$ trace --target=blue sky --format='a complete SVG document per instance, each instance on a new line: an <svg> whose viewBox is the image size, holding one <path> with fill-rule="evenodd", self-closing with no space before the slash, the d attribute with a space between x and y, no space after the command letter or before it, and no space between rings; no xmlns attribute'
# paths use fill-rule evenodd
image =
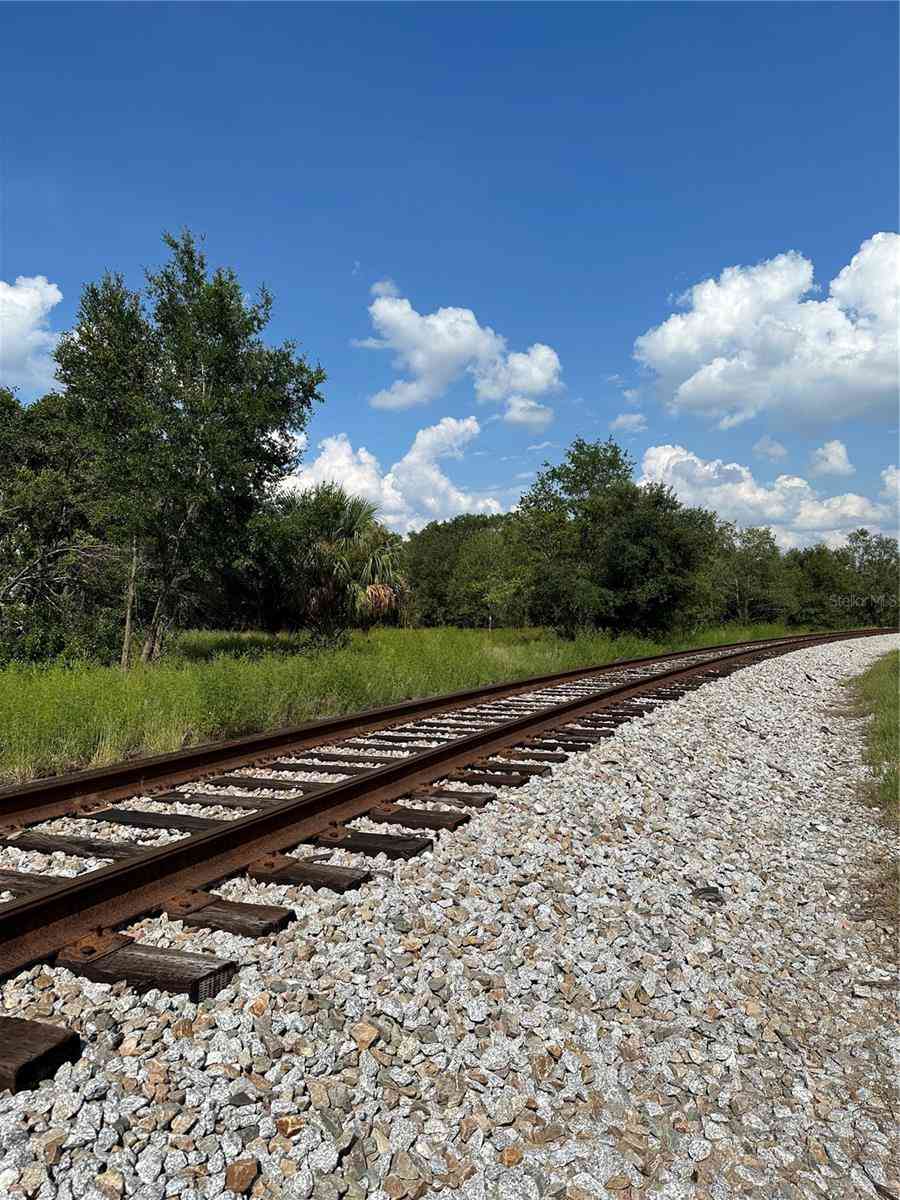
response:
<svg viewBox="0 0 900 1200"><path fill-rule="evenodd" d="M772 524L784 544L839 538L850 527L895 528L897 441L897 8L888 4L213 4L5 4L0 11L7 96L20 100L4 134L0 378L28 397L44 389L53 334L71 322L82 284L112 267L138 286L143 266L161 261L160 232L186 225L205 234L211 260L233 265L250 290L265 281L276 297L272 338L293 337L328 370L327 399L312 424L302 481L335 476L374 499L397 529L466 510L491 511L511 505L541 459L555 459L573 436L606 437L612 425L647 477L665 479L689 502L707 504L743 524Z"/></svg>

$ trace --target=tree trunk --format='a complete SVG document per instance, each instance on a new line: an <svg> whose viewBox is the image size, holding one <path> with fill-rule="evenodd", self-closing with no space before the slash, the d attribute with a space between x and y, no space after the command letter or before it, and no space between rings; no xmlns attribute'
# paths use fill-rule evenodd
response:
<svg viewBox="0 0 900 1200"><path fill-rule="evenodd" d="M127 671L130 667L134 601L135 601L137 566L137 540L132 538L132 558L129 579L126 593L125 614L125 624L120 664L123 671Z"/></svg>
<svg viewBox="0 0 900 1200"><path fill-rule="evenodd" d="M160 629L164 614L163 606L167 591L165 587L160 594L155 605L148 630L141 653L141 661L144 665L149 662L156 656L159 639Z"/></svg>

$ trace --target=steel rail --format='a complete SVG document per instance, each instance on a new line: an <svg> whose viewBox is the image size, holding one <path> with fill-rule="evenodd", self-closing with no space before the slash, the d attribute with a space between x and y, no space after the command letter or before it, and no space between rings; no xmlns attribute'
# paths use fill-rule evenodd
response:
<svg viewBox="0 0 900 1200"><path fill-rule="evenodd" d="M97 768L92 768L0 788L0 825L24 814L45 819L63 814L79 801L89 800L115 801L202 779L213 768L223 771L279 754L298 751L382 729L402 721L451 710L492 698L503 698L559 683L615 671L628 667L680 659L700 653L785 644L814 644L830 638L865 636L885 630L863 629L832 634L799 635L706 647L630 659L505 682L424 698L419 698L334 717L325 718L274 731L214 742L160 755L143 757Z"/></svg>
<svg viewBox="0 0 900 1200"><path fill-rule="evenodd" d="M335 824L351 820L480 758L576 718L676 681L712 672L723 666L751 662L788 653L812 640L807 638L752 644L743 651L722 653L698 663L673 668L557 704L400 759L366 773L232 821L220 828L140 853L127 861L82 874L35 895L0 906L0 975L8 975L97 930L114 927L161 908L173 895L215 884L263 858L309 840ZM847 635L821 635L812 639L814 645L848 636L870 636L873 631L855 631Z"/></svg>

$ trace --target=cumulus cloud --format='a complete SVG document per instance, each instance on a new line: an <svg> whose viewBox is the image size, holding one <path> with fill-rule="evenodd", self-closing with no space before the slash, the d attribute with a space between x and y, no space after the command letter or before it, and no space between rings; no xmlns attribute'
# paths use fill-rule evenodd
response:
<svg viewBox="0 0 900 1200"><path fill-rule="evenodd" d="M476 380L476 392L479 398L485 400L501 400L505 397L522 395L537 396L558 389L560 382L561 365L557 354L551 347L541 343L535 343L525 352L512 352L491 357L488 361L473 364L472 370Z"/></svg>
<svg viewBox="0 0 900 1200"><path fill-rule="evenodd" d="M835 439L826 442L820 447L813 451L810 460L810 473L815 476L831 475L840 476L848 476L855 473L855 467L850 463L846 447L840 440Z"/></svg>
<svg viewBox="0 0 900 1200"><path fill-rule="evenodd" d="M549 406L540 406L540 416L535 409L529 419L522 419L523 406L512 401L531 400L560 388L561 361L551 346L536 342L525 351L508 351L505 339L488 326L482 326L471 309L446 306L426 315L416 311L408 299L400 296L394 281L382 280L372 286L373 300L368 309L377 336L355 343L365 348L392 350L395 367L407 375L371 396L370 403L376 408L398 410L426 404L442 396L453 383L467 374L473 379L478 400L507 402L506 420L540 429L553 418Z"/></svg>
<svg viewBox="0 0 900 1200"><path fill-rule="evenodd" d="M880 473L882 481L881 495L892 502L896 505L900 496L900 471L897 466L892 464L887 467Z"/></svg>
<svg viewBox="0 0 900 1200"><path fill-rule="evenodd" d="M49 313L63 298L60 288L42 275L32 277L18 276L13 284L0 280L0 384L20 388L29 394L48 390L53 386L55 370L52 355L59 335L49 329Z"/></svg>
<svg viewBox="0 0 900 1200"><path fill-rule="evenodd" d="M759 438L752 448L754 453L759 457L764 457L774 461L782 460L787 456L788 452L785 446L767 434Z"/></svg>
<svg viewBox="0 0 900 1200"><path fill-rule="evenodd" d="M619 431L628 434L636 434L647 430L647 422L645 416L641 413L621 413L610 422L609 428L613 431Z"/></svg>
<svg viewBox="0 0 900 1200"><path fill-rule="evenodd" d="M422 527L428 521L445 519L463 512L497 513L503 510L497 498L464 491L456 486L438 466L439 459L462 458L466 448L480 433L479 422L473 417L462 419L446 417L436 424L420 430L405 455L384 473L377 458L363 446L355 450L346 434L340 433L319 441L317 457L289 478L285 486L303 489L328 481L337 482L352 494L361 496L378 505L380 521L403 533Z"/></svg>
<svg viewBox="0 0 900 1200"><path fill-rule="evenodd" d="M370 293L373 297L398 297L400 293L396 283L389 277L371 284Z"/></svg>
<svg viewBox="0 0 900 1200"><path fill-rule="evenodd" d="M782 546L787 547L825 540L836 543L850 530L863 526L875 531L892 516L887 507L860 495L850 493L824 498L804 478L783 474L769 485L759 483L747 466L719 459L705 460L679 445L658 445L648 448L643 457L641 482L660 482L670 486L684 503L713 509L723 518L742 526L769 525Z"/></svg>
<svg viewBox="0 0 900 1200"><path fill-rule="evenodd" d="M502 420L510 424L524 426L536 433L543 431L553 421L554 411L550 406L544 405L533 399L522 395L514 395L508 398Z"/></svg>
<svg viewBox="0 0 900 1200"><path fill-rule="evenodd" d="M894 419L898 386L898 280L900 276L900 235L880 232L862 244L850 263L832 280L825 299L814 298L813 263L793 250L751 267L733 266L691 288L678 300L684 309L636 339L635 358L656 373L661 392L672 411L715 418L721 428L733 427L767 411L789 424L812 424L864 416Z"/></svg>

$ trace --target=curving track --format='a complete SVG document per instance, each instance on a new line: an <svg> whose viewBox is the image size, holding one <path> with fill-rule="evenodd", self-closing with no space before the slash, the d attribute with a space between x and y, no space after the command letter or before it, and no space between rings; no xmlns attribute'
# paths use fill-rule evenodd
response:
<svg viewBox="0 0 900 1200"><path fill-rule="evenodd" d="M243 871L258 880L344 890L364 884L371 874L364 866L336 866L326 861L336 847L359 856L411 857L433 847L428 831L455 829L494 797L493 787L517 787L612 733L617 725L706 682L761 659L837 638L867 636L883 629L785 638L620 662L378 709L268 734L0 790L1 846L108 863L65 878L0 869L0 926L0 976L46 958L104 982L124 979L137 988L160 987L201 998L223 987L238 965L209 957L142 947L114 930L147 913L164 912L187 923L261 937L282 927L294 915L286 908L225 902L207 889ZM155 830L172 840L151 847L95 834L97 821L109 827ZM376 834L354 830L349 822L364 816L390 831Z"/></svg>

